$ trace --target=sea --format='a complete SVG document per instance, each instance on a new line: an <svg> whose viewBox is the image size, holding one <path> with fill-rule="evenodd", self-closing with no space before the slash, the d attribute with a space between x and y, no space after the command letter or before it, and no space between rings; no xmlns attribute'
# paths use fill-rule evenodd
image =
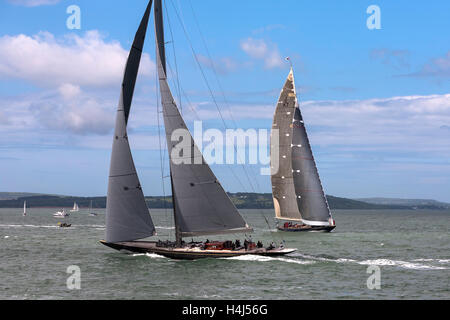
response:
<svg viewBox="0 0 450 320"><path fill-rule="evenodd" d="M22 216L22 209L0 209L0 300L162 300L242 300L395 299L450 299L450 211L418 210L337 210L332 213L338 226L333 233L289 233L276 231L273 210L241 210L243 217L255 230L251 236L254 241L262 240L266 246L272 241L278 244L284 241L287 248L298 248L296 252L284 257L245 256L236 258L202 259L191 261L172 260L155 254L129 254L115 251L99 243L105 236L105 209L96 209L98 216L90 216L84 208L64 220L52 217L56 209L30 208L26 217ZM154 239L174 239L171 210L150 210L159 234ZM244 240L245 235L209 236L209 240ZM59 228L58 221L72 224L72 228Z"/></svg>

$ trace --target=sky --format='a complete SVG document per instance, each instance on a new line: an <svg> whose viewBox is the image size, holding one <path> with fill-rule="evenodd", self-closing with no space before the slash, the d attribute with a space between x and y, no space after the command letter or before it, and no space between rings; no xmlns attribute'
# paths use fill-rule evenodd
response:
<svg viewBox="0 0 450 320"><path fill-rule="evenodd" d="M327 194L349 198L372 197L423 198L450 202L450 8L449 1L364 1L257 1L165 0L165 26L170 84L190 129L195 119L202 119L204 128L270 129L277 100L290 68L285 58L289 56L293 65L300 104L323 185ZM83 196L106 195L115 114L118 102L122 75L128 52L148 1L0 0L0 191L46 193ZM145 195L161 195L170 191L169 180L160 178L167 175L167 155L160 151L158 117L158 90L156 85L155 52L152 18L149 27L129 123L129 136L135 162ZM259 175L260 165L211 165L227 192L271 192L270 177ZM73 5L80 7L80 29L68 29L67 20L73 15L66 10ZM374 13L366 9L375 4L380 10L380 29L369 29L367 21ZM225 117L221 121L218 108Z"/></svg>

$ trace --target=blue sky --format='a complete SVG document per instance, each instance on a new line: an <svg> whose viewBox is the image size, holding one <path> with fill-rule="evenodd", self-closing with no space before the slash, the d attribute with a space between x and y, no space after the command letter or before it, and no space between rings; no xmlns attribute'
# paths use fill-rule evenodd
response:
<svg viewBox="0 0 450 320"><path fill-rule="evenodd" d="M231 110L239 128L270 128L277 98L289 70L285 57L290 56L293 62L299 98L324 187L328 194L346 197L380 196L410 198L430 198L450 202L450 33L450 3L445 1L256 1L166 0L166 35L169 65L175 70L174 47L179 80L183 91L182 103L187 121L192 127L193 107L207 128L223 128L178 18L182 19L195 52L221 109ZM0 191L28 191L89 196L106 194L107 179L114 118L125 59L147 1L0 0ZM146 195L162 195L158 137L152 20L150 25L130 122L130 141ZM271 192L270 178L257 175L258 167L246 167L252 174L253 186L244 178L239 183L230 172L245 177L241 165L212 167L228 191ZM379 5L381 12L381 30L368 30L366 23L368 6ZM81 10L81 30L68 30L66 8L77 4ZM220 87L211 68L212 62L218 73ZM176 80L172 76L172 89L177 97ZM228 127L235 127L230 119L226 119Z"/></svg>

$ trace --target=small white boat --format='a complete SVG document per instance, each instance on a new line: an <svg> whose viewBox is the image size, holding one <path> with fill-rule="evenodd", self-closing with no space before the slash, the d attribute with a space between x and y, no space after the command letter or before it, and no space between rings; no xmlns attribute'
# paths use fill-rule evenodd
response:
<svg viewBox="0 0 450 320"><path fill-rule="evenodd" d="M65 209L61 210L63 211L59 211L54 214L53 213L53 217L60 218L64 218L69 216L70 214L65 212Z"/></svg>
<svg viewBox="0 0 450 320"><path fill-rule="evenodd" d="M92 216L97 216L97 213L93 212L93 203L91 199L89 207L89 215Z"/></svg>
<svg viewBox="0 0 450 320"><path fill-rule="evenodd" d="M78 212L79 211L79 207L77 203L75 201L74 204L72 211L71 209L70 212Z"/></svg>
<svg viewBox="0 0 450 320"><path fill-rule="evenodd" d="M24 201L24 209L23 216L27 216L27 212L26 201Z"/></svg>

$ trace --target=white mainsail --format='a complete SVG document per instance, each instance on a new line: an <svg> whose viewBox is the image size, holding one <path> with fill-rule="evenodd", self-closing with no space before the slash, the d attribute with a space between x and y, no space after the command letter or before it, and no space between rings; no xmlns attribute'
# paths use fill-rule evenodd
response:
<svg viewBox="0 0 450 320"><path fill-rule="evenodd" d="M69 211L74 212L78 212L79 211L79 207L77 203L75 202L74 201L73 209Z"/></svg>

